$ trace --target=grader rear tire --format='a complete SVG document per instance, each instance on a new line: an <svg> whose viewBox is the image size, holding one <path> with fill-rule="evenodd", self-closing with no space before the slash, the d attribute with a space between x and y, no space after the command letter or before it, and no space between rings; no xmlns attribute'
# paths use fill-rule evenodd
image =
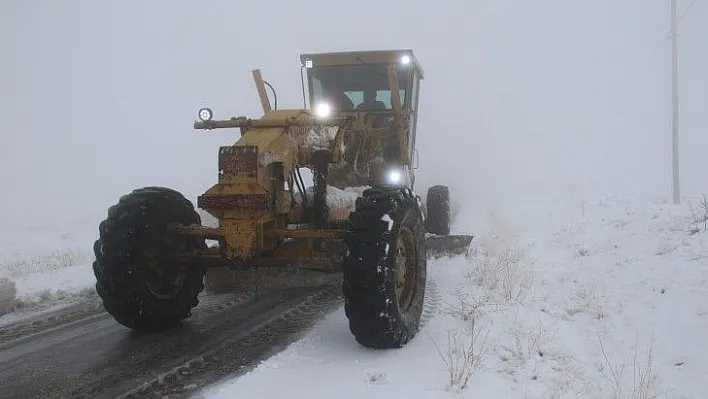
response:
<svg viewBox="0 0 708 399"><path fill-rule="evenodd" d="M134 330L145 332L161 331L177 325L180 321L189 317L192 309L198 304L198 296L203 288L204 269L197 266L177 266L170 263L167 257L186 251L205 248L205 240L192 237L172 237L165 233L168 223L201 224L200 216L194 211L193 204L176 191L161 187L145 187L120 198L119 202L108 209L108 217L99 225L99 238L94 245L96 259L93 264L97 292L102 299L105 309L120 323Z"/></svg>
<svg viewBox="0 0 708 399"><path fill-rule="evenodd" d="M345 300L345 311L349 320L350 330L358 343L364 346L379 349L400 348L417 334L424 302L427 262L423 221L417 198L407 189L383 187L366 190L356 202L356 210L350 214L351 231L346 238L347 249L343 258L343 280L342 288Z"/></svg>
<svg viewBox="0 0 708 399"><path fill-rule="evenodd" d="M426 232L437 235L446 236L450 234L450 198L449 187L442 185L437 185L429 188L426 200L426 205L427 209L425 222L426 226Z"/></svg>

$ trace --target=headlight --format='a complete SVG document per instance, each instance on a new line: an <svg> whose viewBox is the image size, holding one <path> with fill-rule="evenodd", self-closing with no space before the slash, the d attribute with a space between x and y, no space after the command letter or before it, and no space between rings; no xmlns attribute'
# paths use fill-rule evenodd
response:
<svg viewBox="0 0 708 399"><path fill-rule="evenodd" d="M399 184L402 182L402 174L399 170L395 169L388 172L386 177L387 183L392 184L394 185Z"/></svg>
<svg viewBox="0 0 708 399"><path fill-rule="evenodd" d="M331 109L328 103L321 103L316 106L315 111L316 115L319 117L323 118L329 116L331 113Z"/></svg>
<svg viewBox="0 0 708 399"><path fill-rule="evenodd" d="M211 120L213 116L213 112L208 108L203 108L199 110L198 115L199 119L204 122L209 121Z"/></svg>
<svg viewBox="0 0 708 399"><path fill-rule="evenodd" d="M400 60L401 64L406 65L410 63L411 59L409 55L403 55Z"/></svg>

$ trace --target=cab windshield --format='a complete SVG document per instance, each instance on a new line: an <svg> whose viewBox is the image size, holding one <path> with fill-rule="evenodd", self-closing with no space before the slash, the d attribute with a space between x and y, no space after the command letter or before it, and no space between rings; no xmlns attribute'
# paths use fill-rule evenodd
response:
<svg viewBox="0 0 708 399"><path fill-rule="evenodd" d="M328 103L336 112L381 112L390 113L392 109L391 91L388 78L388 65L376 65L323 66L308 69L308 76L311 104ZM403 107L407 98L407 92L406 79L399 75L399 94Z"/></svg>

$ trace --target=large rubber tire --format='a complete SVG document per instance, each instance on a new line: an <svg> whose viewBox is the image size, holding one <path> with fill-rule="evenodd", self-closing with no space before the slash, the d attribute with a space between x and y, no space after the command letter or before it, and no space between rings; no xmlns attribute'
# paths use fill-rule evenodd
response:
<svg viewBox="0 0 708 399"><path fill-rule="evenodd" d="M379 187L364 191L363 196L357 199L355 211L350 214L350 230L345 240L347 248L343 257L343 281L342 288L345 300L345 311L349 321L350 331L361 345L377 349L400 348L417 334L424 302L427 263L424 226L418 201L408 189ZM396 280L400 271L396 262L399 237L409 237L408 246L411 261L406 268L413 271L406 280L412 293L402 302L396 292Z"/></svg>
<svg viewBox="0 0 708 399"><path fill-rule="evenodd" d="M121 197L118 203L108 209L108 217L99 225L99 238L94 245L96 259L93 264L97 291L103 301L105 309L120 323L134 330L145 332L161 331L172 327L190 316L192 308L198 304L198 295L203 289L204 269L196 265L178 267L170 263L167 258L194 249L204 249L206 245L203 239L192 237L172 237L165 233L168 223L201 224L200 217L195 211L192 203L176 191L161 187L144 187ZM156 282L173 284L167 286L171 292L157 290ZM161 280L156 271L170 276Z"/></svg>
<svg viewBox="0 0 708 399"><path fill-rule="evenodd" d="M442 185L437 185L429 188L427 195L426 204L427 209L425 222L426 226L426 232L437 235L446 236L450 234L450 198L449 187Z"/></svg>

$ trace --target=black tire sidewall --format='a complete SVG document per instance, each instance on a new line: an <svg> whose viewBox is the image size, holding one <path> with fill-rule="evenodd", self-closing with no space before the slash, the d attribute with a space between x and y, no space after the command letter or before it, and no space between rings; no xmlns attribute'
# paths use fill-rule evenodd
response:
<svg viewBox="0 0 708 399"><path fill-rule="evenodd" d="M94 265L94 272L97 280L96 289L103 300L105 308L120 323L137 330L160 330L174 325L191 314L190 310L198 303L197 297L203 289L204 269L192 266L186 274L179 293L170 299L159 299L152 294L145 283L144 268L141 263L146 249L152 246L165 246L170 249L179 249L172 240L167 239L166 228L169 223L193 224L201 222L199 215L195 212L192 204L176 191L157 187L148 187L136 190L120 199L119 203L109 208L108 217L99 227L99 238L94 246L96 258ZM201 249L205 247L205 240L183 238L189 247Z"/></svg>
<svg viewBox="0 0 708 399"><path fill-rule="evenodd" d="M367 208L365 204L371 203L371 192L365 192L363 200L358 201L357 209L350 217L354 233L348 238L348 250L344 258L344 280L342 286L345 299L345 310L350 323L350 329L359 343L365 346L381 349L401 347L417 334L424 305L427 260L425 246L425 233L422 217L417 199L404 189L392 192L388 189L386 199L378 198L381 203L388 201L392 204L389 208L377 205ZM403 226L410 229L413 235L417 255L414 292L411 304L408 310L403 313L399 307L395 287L396 280L395 267L396 256L395 251L398 236ZM392 228L388 231L388 223L380 219L387 213L393 222Z"/></svg>

